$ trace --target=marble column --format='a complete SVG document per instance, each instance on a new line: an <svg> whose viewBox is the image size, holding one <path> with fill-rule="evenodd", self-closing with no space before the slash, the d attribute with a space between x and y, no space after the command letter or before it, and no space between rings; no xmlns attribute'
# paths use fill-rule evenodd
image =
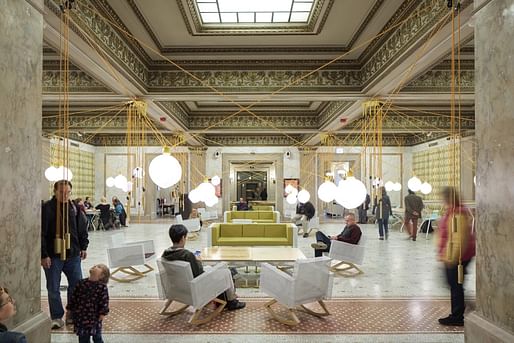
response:
<svg viewBox="0 0 514 343"><path fill-rule="evenodd" d="M478 152L476 197L478 214L476 272L476 310L465 318L465 342L514 342L514 213L513 208L514 188L510 179L514 170L514 39L514 0L495 0L489 1L475 0L476 15L475 30L476 60L475 66L476 118L476 132Z"/></svg>
<svg viewBox="0 0 514 343"><path fill-rule="evenodd" d="M40 210L41 188L41 146L42 84L43 0L0 0L0 111L2 127L0 134L0 182L2 189L2 199L0 206L0 285L8 288L16 300L17 314L7 325L11 329L25 333L30 342L46 343L50 341L50 319L41 311L40 268Z"/></svg>

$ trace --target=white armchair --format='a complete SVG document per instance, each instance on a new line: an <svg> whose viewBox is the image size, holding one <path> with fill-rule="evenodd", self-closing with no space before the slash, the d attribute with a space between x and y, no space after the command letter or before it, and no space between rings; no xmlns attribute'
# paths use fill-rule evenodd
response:
<svg viewBox="0 0 514 343"><path fill-rule="evenodd" d="M115 269L111 274L111 279L120 282L129 282L137 280L143 277L148 273L154 270L148 263L155 255L155 249L153 240L132 241L128 242L125 241L123 233L117 233L112 235L111 234L109 247L107 251L109 268L114 268ZM114 276L118 273L122 273L127 275L127 277L121 278ZM141 271L133 266L143 265L146 269Z"/></svg>
<svg viewBox="0 0 514 343"><path fill-rule="evenodd" d="M208 221L217 220L218 218L218 216L217 211L208 211L204 208L198 208L198 213L202 221Z"/></svg>
<svg viewBox="0 0 514 343"><path fill-rule="evenodd" d="M206 268L202 274L193 279L190 263L185 261L169 261L159 258L157 261L158 272L156 275L159 298L167 301L159 313L162 315L172 316L181 313L190 306L194 307L195 311L189 322L196 325L206 323L210 321L220 313L224 308L227 302L217 298L217 296L233 286L231 274L225 263L219 263L211 268ZM200 319L200 316L203 309L210 301L214 301L220 304L212 313ZM176 310L168 310L174 301L181 304Z"/></svg>
<svg viewBox="0 0 514 343"><path fill-rule="evenodd" d="M300 322L295 312L299 305L301 310L318 317L330 315L322 299L330 298L332 292L333 274L329 272L330 258L324 256L320 257L298 260L296 261L292 276L274 266L267 263L261 264L260 287L261 291L267 294L274 299L265 304L266 308L273 317L280 322L287 325L298 325ZM286 307L288 310L290 318L285 318L277 314L271 306L277 302ZM304 306L305 304L317 302L324 311L318 312Z"/></svg>
<svg viewBox="0 0 514 343"><path fill-rule="evenodd" d="M175 217L178 224L180 224L184 225L187 229L189 233L189 235L188 239L193 240L198 239L199 233L201 229L200 223L200 219L198 218L193 218L185 220L184 219L183 220L181 215L178 215Z"/></svg>
<svg viewBox="0 0 514 343"><path fill-rule="evenodd" d="M337 262L331 267L331 271L341 276L347 277L361 274L364 272L356 265L362 265L364 257L366 239L362 234L357 245L335 240L332 239L329 253L329 257Z"/></svg>

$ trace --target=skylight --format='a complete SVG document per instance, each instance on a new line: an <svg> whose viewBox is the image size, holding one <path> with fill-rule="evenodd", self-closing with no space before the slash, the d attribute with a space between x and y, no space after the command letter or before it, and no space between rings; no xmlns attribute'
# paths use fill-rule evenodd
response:
<svg viewBox="0 0 514 343"><path fill-rule="evenodd" d="M235 24L240 23L244 24L279 23L307 23L309 19L313 6L314 0L196 0L197 5L203 24Z"/></svg>

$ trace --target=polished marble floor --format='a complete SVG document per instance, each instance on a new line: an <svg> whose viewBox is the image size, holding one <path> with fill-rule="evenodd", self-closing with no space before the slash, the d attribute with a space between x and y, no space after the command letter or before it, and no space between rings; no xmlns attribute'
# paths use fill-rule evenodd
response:
<svg viewBox="0 0 514 343"><path fill-rule="evenodd" d="M404 331L397 329L405 324L404 320L420 321L427 320L432 322L440 315L449 310L449 291L444 280L440 263L436 261L434 240L431 234L428 240L423 235L415 242L406 239L406 234L393 229L387 241L378 240L376 225L362 225L364 235L368 238L364 263L362 267L364 274L353 278L344 278L338 277L334 279L333 295L335 307L344 305L337 302L354 300L359 304L371 301L379 304L385 301L390 305L396 301L397 310L404 314L406 319L397 321L397 326L386 327L372 332L361 329L332 333L320 330L315 339L319 342L399 342L463 342L462 330L450 334L439 330L430 330L422 332L414 328ZM236 330L227 336L220 332L213 335L202 335L201 330L189 332L181 337L169 330L165 336L158 330L154 330L151 335L140 335L144 332L132 332L128 334L105 331L106 342L230 342L234 341L243 342L295 342L312 341L312 331L285 335L280 332L271 336L267 329L256 328L252 334ZM124 308L117 298L137 299L151 303L157 302L157 289L154 276L150 273L147 277L128 284L111 281L109 285L109 291L114 303ZM159 255L170 243L167 232L173 219L151 223L133 223L123 231L127 240L153 239ZM84 273L94 264L107 262L106 248L112 231L98 231L90 233L90 246L87 259L83 263ZM466 295L472 308L475 291L475 266L471 263L466 280ZM256 288L239 288L237 292L241 298L250 298L255 302L259 302L258 298L267 297ZM343 226L341 220L330 220L321 225L321 230L329 234L338 234ZM314 255L310 244L315 240L312 234L309 238L298 237L298 247L309 257ZM428 319L420 310L421 305L429 302L443 306ZM76 338L71 333L54 333L52 342L75 342ZM190 250L196 250L207 245L206 233L202 232L199 240L187 242ZM385 311L381 317L372 320L376 321L387 321L395 324ZM41 294L46 297L45 279L42 273ZM431 322L436 329L440 326ZM243 316L243 310L236 315ZM155 266L154 260L150 264Z"/></svg>

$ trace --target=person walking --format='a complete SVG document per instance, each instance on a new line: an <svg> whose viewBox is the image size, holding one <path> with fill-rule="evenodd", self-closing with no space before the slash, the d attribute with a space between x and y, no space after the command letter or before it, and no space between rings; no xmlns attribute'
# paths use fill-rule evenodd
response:
<svg viewBox="0 0 514 343"><path fill-rule="evenodd" d="M392 209L390 199L384 187L379 187L377 196L375 199L374 205L372 213L376 215L379 231L379 239L381 240L388 239L388 220L390 215L392 215Z"/></svg>
<svg viewBox="0 0 514 343"><path fill-rule="evenodd" d="M421 216L422 211L424 207L423 201L422 201L421 197L417 196L413 191L409 189L408 192L409 194L404 198L405 208L405 226L409 234L409 239L416 241L417 230L417 226L418 220Z"/></svg>
<svg viewBox="0 0 514 343"><path fill-rule="evenodd" d="M453 187L447 187L442 190L442 195L445 207L445 213L439 222L438 231L439 236L438 255L439 260L444 263L446 280L450 287L451 299L451 312L449 316L442 318L438 320L440 324L450 326L464 326L464 321L465 301L463 284L467 266L475 255L475 237L470 223L468 211L465 207L461 205L459 197L456 191Z"/></svg>
<svg viewBox="0 0 514 343"><path fill-rule="evenodd" d="M69 304L75 286L82 278L81 261L87 257L87 248L89 244L87 226L87 219L83 213L79 211L70 199L72 188L71 181L61 180L54 184L54 195L51 200L44 203L42 207L41 248L41 264L45 273L50 314L52 322L52 329L61 328L65 323L62 318L65 314L60 295L60 288L61 274L64 273L68 281L67 300ZM70 319L69 313L67 313L66 320Z"/></svg>

